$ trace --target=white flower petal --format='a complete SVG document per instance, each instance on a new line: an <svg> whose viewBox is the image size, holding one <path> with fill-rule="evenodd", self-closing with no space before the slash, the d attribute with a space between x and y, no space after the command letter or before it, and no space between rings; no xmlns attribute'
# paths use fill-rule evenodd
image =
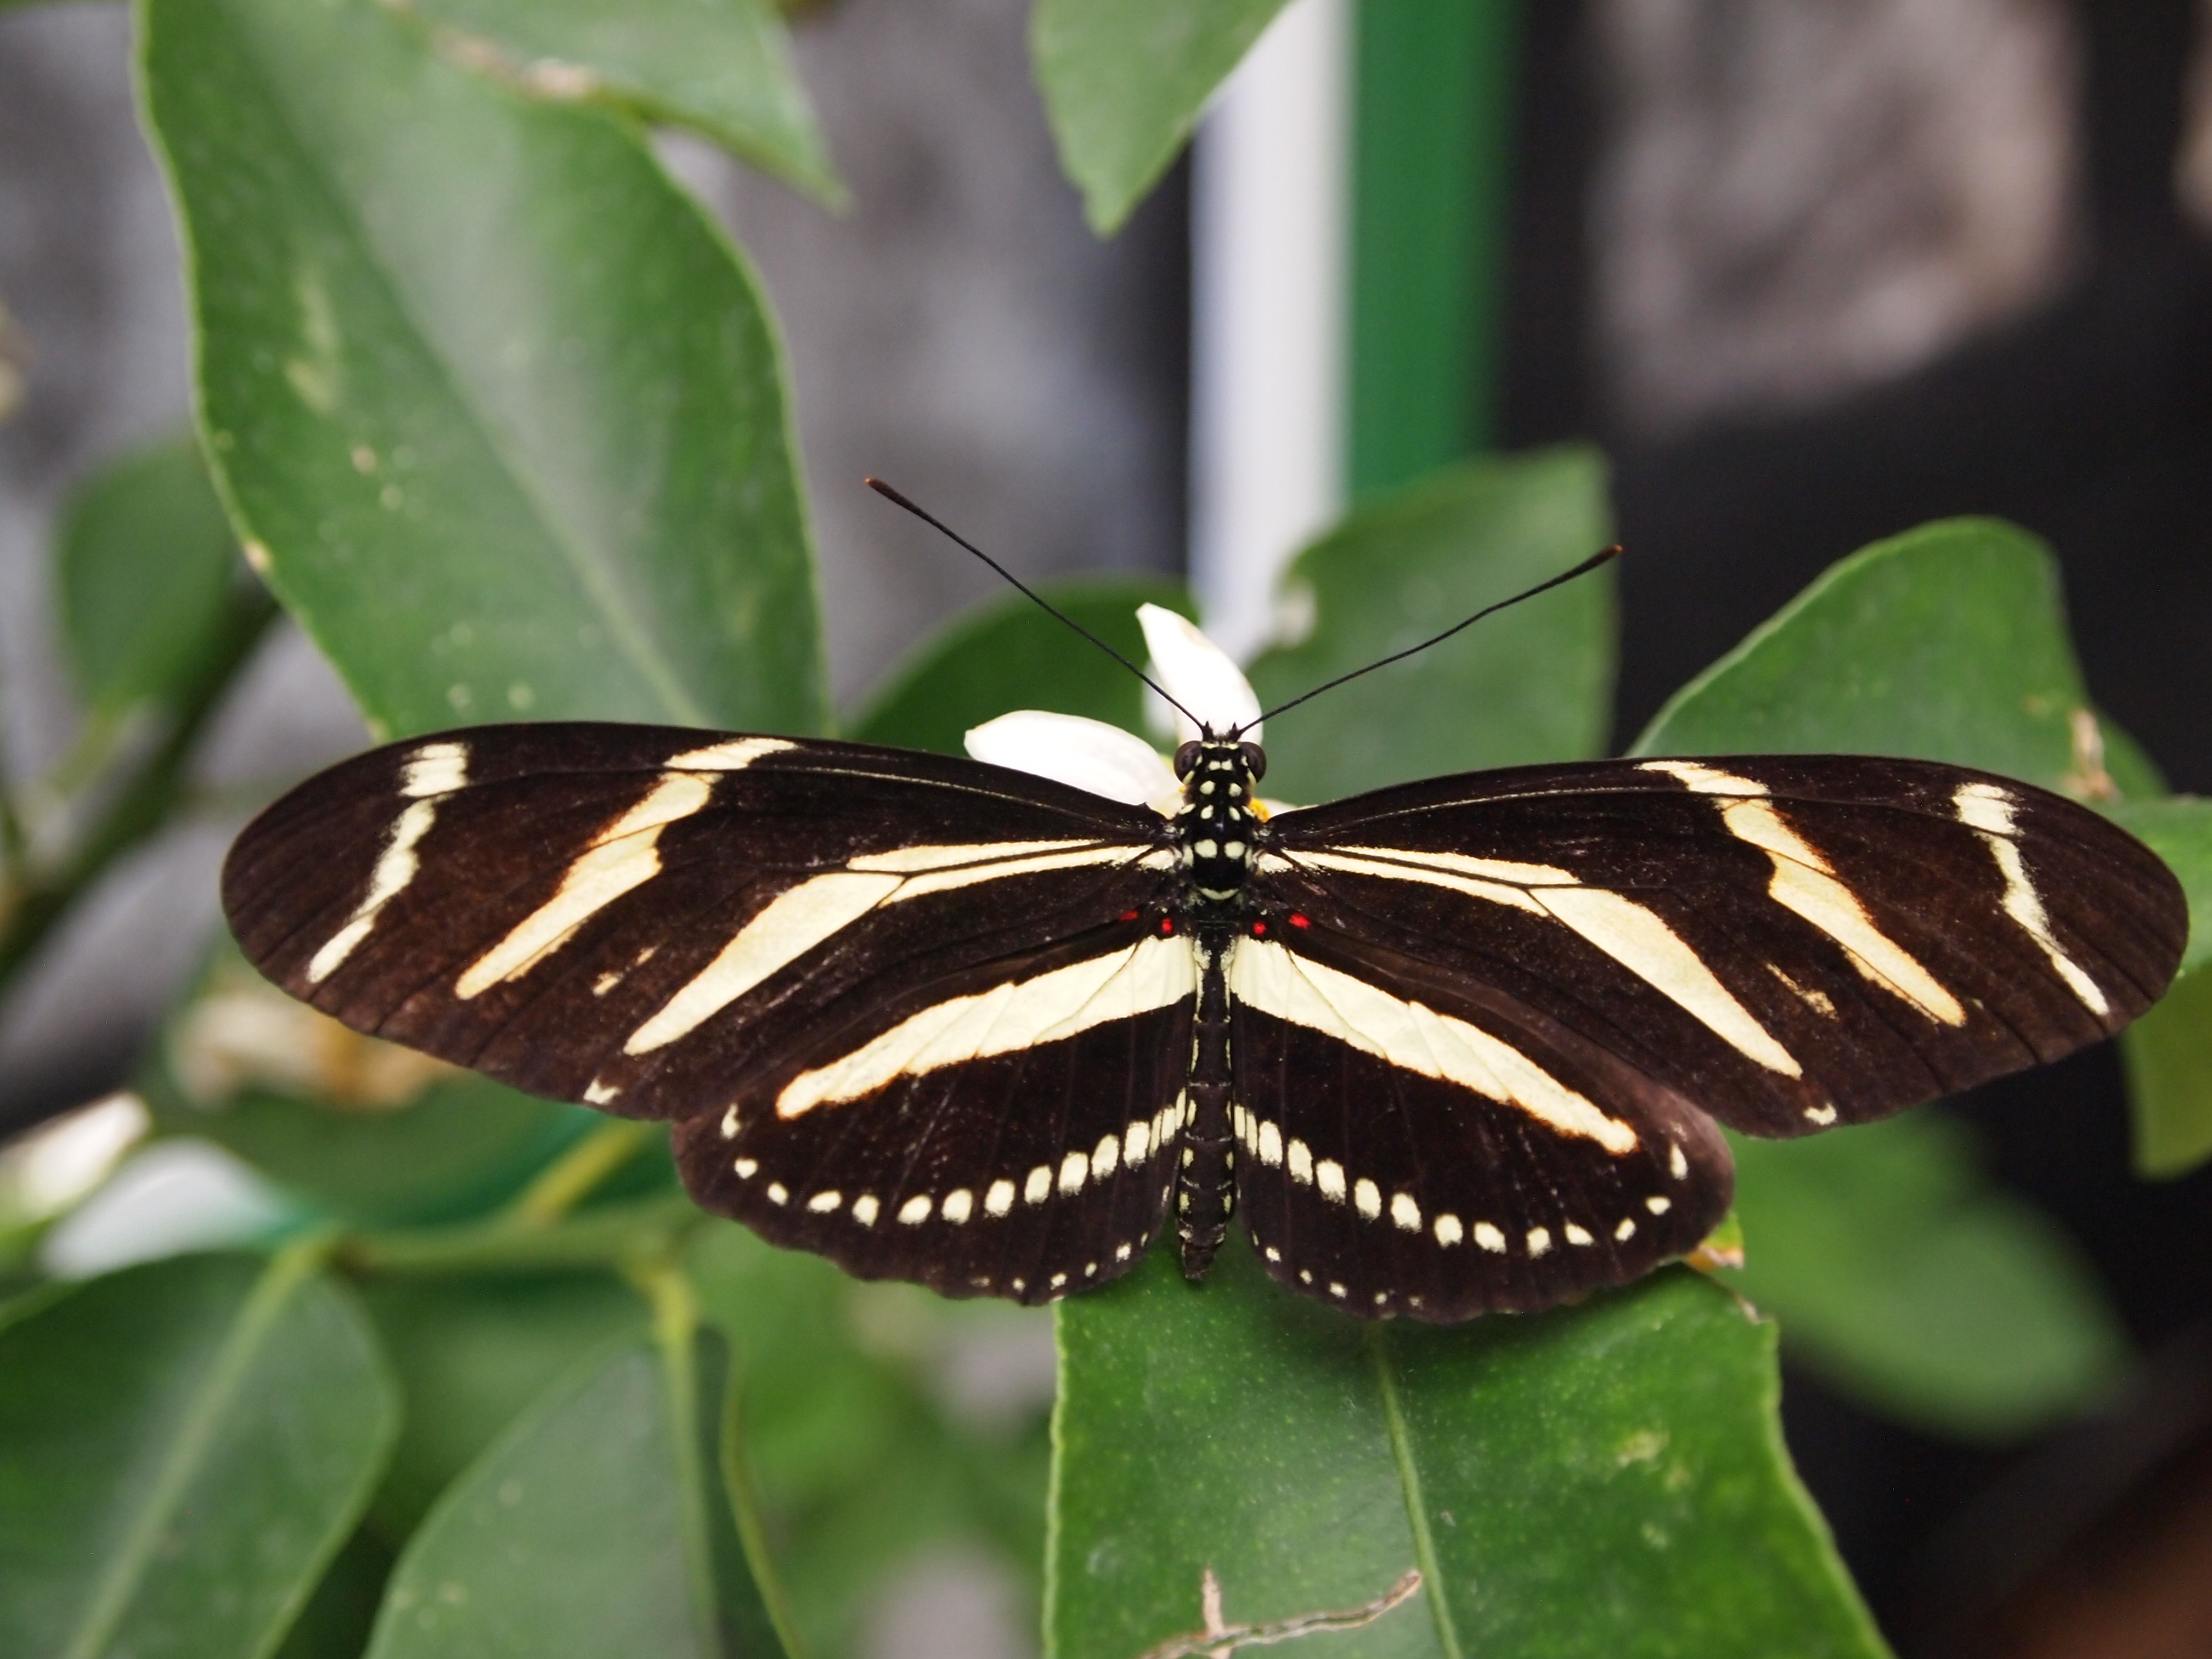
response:
<svg viewBox="0 0 2212 1659"><path fill-rule="evenodd" d="M1234 660L1184 617L1150 604L1139 607L1138 615L1151 654L1152 673L1166 691L1218 737L1236 731L1247 741L1261 742L1258 721L1261 710L1257 696ZM1178 713L1178 734L1184 742L1198 738L1201 733Z"/></svg>
<svg viewBox="0 0 2212 1659"><path fill-rule="evenodd" d="M1118 727L1084 717L1035 710L1021 710L1001 715L966 732L965 747L974 759L1059 781L1101 796L1170 813L1180 800L1180 787L1167 761L1141 738Z"/></svg>

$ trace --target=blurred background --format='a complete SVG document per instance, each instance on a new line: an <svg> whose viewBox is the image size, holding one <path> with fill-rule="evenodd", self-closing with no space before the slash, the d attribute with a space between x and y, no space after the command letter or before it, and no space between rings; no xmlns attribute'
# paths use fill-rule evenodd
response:
<svg viewBox="0 0 2212 1659"><path fill-rule="evenodd" d="M799 60L854 204L833 215L696 142L667 140L663 155L757 261L787 335L818 537L836 693L854 704L933 623L988 593L988 574L859 488L864 472L889 477L1028 575L1113 568L1188 571L1222 637L1247 650L1268 638L1273 571L1342 506L1470 453L1587 438L1612 457L1623 562L1622 741L1677 687L1846 551L1929 518L1990 512L2022 522L2057 548L2090 686L2182 791L2212 790L2212 4L2192 0L1297 0L1219 99L1194 153L1112 240L1094 238L1058 165L1029 71L1021 0L831 0L794 18ZM2103 1413L2022 1444L1966 1447L1877 1419L1793 1369L1784 1407L1792 1449L1886 1631L1905 1656L2212 1653L2212 1173L2149 1186L2131 1176L2117 1061L2103 1049L1948 1105L1980 1131L1999 1176L2042 1205L2088 1254L2144 1359L2137 1381ZM97 3L0 7L0 678L9 775L38 776L69 750L80 714L57 641L46 550L66 492L118 449L174 432L188 416L189 350L172 220L133 114L126 9ZM0 1134L114 1087L212 927L225 799L362 742L345 695L296 635L277 635L196 763L215 811L125 862L0 1012ZM981 1565L919 1567L882 1630L928 1628L948 1653L1024 1651L1012 1599ZM1049 1353L988 1354L967 1387L1050 1389Z"/></svg>

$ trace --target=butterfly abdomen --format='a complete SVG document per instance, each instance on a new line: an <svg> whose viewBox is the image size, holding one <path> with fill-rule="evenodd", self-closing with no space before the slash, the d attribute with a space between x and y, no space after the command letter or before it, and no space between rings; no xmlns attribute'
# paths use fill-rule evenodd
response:
<svg viewBox="0 0 2212 1659"><path fill-rule="evenodd" d="M1201 972L1199 1000L1194 1027L1194 1055L1188 1091L1191 1104L1191 1127L1186 1134L1178 1173L1176 1209L1182 1268L1187 1279L1201 1280L1227 1234L1234 1206L1234 1136L1231 1111L1231 1018L1224 963L1234 936L1228 925L1201 925L1196 935Z"/></svg>

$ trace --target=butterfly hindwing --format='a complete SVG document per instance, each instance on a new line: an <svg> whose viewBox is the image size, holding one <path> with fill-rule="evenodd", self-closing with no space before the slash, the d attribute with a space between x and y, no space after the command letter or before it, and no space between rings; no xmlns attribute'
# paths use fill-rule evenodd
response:
<svg viewBox="0 0 2212 1659"><path fill-rule="evenodd" d="M1579 1033L1733 1126L1764 1135L1788 1135L1874 1117L2068 1052L2118 1030L2149 1004L2171 976L2185 935L2185 912L2170 874L2134 840L2089 811L2032 787L1950 766L1844 756L1680 762L1609 762L1443 778L1279 817L1254 888L1273 915L1285 908L1425 961L1467 983L1484 982Z"/></svg>
<svg viewBox="0 0 2212 1659"><path fill-rule="evenodd" d="M1729 1154L1711 1120L1688 1102L1570 1030L1485 988L1460 986L1419 962L1310 927L1237 940L1233 951L1238 1201L1249 1237L1273 1277L1358 1314L1455 1321L1486 1310L1534 1310L1631 1279L1694 1247L1726 1212L1733 1185Z"/></svg>

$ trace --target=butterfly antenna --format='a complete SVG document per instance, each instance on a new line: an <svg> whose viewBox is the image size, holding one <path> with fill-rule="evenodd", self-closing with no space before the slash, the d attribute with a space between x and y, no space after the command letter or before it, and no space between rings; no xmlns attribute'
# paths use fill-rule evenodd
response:
<svg viewBox="0 0 2212 1659"><path fill-rule="evenodd" d="M1012 586L1048 614L1121 665L1197 726L1204 726L1188 709L1120 652L1042 598L990 556L890 485L872 476L864 480L870 489L933 527L980 560Z"/></svg>
<svg viewBox="0 0 2212 1659"><path fill-rule="evenodd" d="M1251 726L1276 717L1283 713L1346 683L1426 650L1454 636L1482 618L1595 571L1620 556L1624 549L1617 544L1599 551L1576 566L1522 592L1484 608L1432 637L1340 676L1264 712Z"/></svg>

